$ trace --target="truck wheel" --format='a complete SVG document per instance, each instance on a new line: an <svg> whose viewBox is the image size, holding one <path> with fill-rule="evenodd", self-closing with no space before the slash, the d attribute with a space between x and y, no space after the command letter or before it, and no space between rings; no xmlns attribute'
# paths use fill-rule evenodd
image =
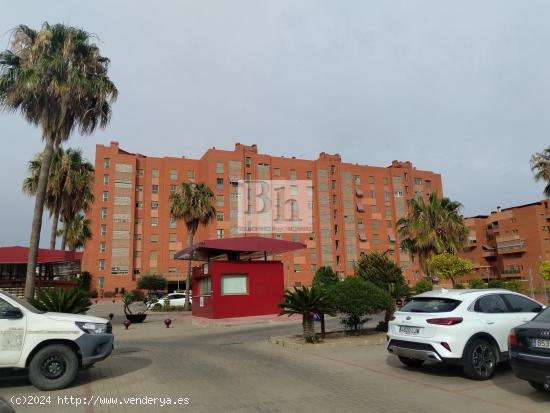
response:
<svg viewBox="0 0 550 413"><path fill-rule="evenodd" d="M416 359L400 356L398 356L399 360L405 365L409 367L419 367L424 364L424 360Z"/></svg>
<svg viewBox="0 0 550 413"><path fill-rule="evenodd" d="M493 345L487 341L482 339L474 339L468 346L465 353L463 371L466 377L476 380L487 380L491 378L495 371L497 363L496 351Z"/></svg>
<svg viewBox="0 0 550 413"><path fill-rule="evenodd" d="M29 365L29 379L34 386L41 390L53 390L62 389L70 385L76 377L79 366L78 358L74 350L66 345L58 344L54 344L43 348L34 355Z"/></svg>

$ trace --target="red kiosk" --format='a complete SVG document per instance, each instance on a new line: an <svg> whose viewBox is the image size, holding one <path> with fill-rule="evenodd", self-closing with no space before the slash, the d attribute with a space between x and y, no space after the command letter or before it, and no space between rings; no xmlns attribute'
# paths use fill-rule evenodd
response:
<svg viewBox="0 0 550 413"><path fill-rule="evenodd" d="M282 302L284 291L284 271L282 262L275 260L268 261L267 257L273 255L307 247L301 243L262 237L251 236L245 237L209 240L197 243L177 253L174 258L183 260L206 261L202 265L193 269L193 299L192 314L196 316L216 319L223 318L276 314L281 310L276 305Z"/></svg>

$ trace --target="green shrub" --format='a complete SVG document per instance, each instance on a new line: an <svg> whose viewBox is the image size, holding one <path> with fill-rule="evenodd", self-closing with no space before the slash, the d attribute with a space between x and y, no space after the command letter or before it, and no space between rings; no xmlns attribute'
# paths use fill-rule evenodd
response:
<svg viewBox="0 0 550 413"><path fill-rule="evenodd" d="M488 282L488 288L496 288L501 289L505 287L505 285L504 281L497 279L493 279Z"/></svg>
<svg viewBox="0 0 550 413"><path fill-rule="evenodd" d="M86 271L83 271L77 279L77 283L76 288L77 288L84 291L90 291L91 283L91 278L92 278L90 273Z"/></svg>
<svg viewBox="0 0 550 413"><path fill-rule="evenodd" d="M462 283L458 283L456 284L455 284L454 288L457 289L465 289L465 287Z"/></svg>
<svg viewBox="0 0 550 413"><path fill-rule="evenodd" d="M479 279L470 279L468 282L469 288L472 289L482 289L486 287L485 283L483 280Z"/></svg>
<svg viewBox="0 0 550 413"><path fill-rule="evenodd" d="M140 289L149 291L165 290L167 282L166 278L159 274L147 274L138 279L137 288Z"/></svg>
<svg viewBox="0 0 550 413"><path fill-rule="evenodd" d="M341 321L345 328L358 332L361 329L363 324L369 320L368 316L386 310L392 306L390 295L374 284L357 277L348 277L343 281L333 286L329 292L329 297L335 308L341 315Z"/></svg>
<svg viewBox="0 0 550 413"><path fill-rule="evenodd" d="M504 288L511 291L518 292L522 292L523 290L523 285L521 281L517 279L513 279L515 280L510 280L504 284Z"/></svg>
<svg viewBox="0 0 550 413"><path fill-rule="evenodd" d="M93 290L91 291L87 291L86 293L89 298L97 298L98 296L98 292L97 290Z"/></svg>
<svg viewBox="0 0 550 413"><path fill-rule="evenodd" d="M417 282L414 287L414 290L416 294L420 294L424 292L431 291L433 290L433 284L430 280L424 279L422 279Z"/></svg>
<svg viewBox="0 0 550 413"><path fill-rule="evenodd" d="M143 301L145 298L145 293L141 290L139 289L135 289L131 291L134 299L134 301Z"/></svg>
<svg viewBox="0 0 550 413"><path fill-rule="evenodd" d="M70 290L58 289L40 289L36 298L27 300L39 310L49 312L54 312L78 314L87 312L86 311L91 307L92 303L88 297L87 293L76 288Z"/></svg>

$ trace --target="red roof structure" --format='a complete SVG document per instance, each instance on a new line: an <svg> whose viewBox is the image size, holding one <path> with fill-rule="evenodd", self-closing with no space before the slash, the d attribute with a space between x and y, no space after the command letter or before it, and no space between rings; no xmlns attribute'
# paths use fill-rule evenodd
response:
<svg viewBox="0 0 550 413"><path fill-rule="evenodd" d="M79 252L45 249L39 249L37 264L43 264L73 261L81 261L83 253ZM10 247L0 247L0 264L27 264L28 260L28 248L20 246L12 246Z"/></svg>
<svg viewBox="0 0 550 413"><path fill-rule="evenodd" d="M262 258L267 259L267 255L274 255L307 247L302 243L257 236L249 236L247 237L242 237L215 239L202 241L184 249L175 254L176 259L204 261L216 260L226 256L228 260L233 260Z"/></svg>

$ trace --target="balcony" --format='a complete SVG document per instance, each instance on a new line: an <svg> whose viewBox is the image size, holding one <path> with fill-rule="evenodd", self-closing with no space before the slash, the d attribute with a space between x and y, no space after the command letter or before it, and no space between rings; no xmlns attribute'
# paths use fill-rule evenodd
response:
<svg viewBox="0 0 550 413"><path fill-rule="evenodd" d="M482 256L485 258L496 258L496 254L497 255L495 250L487 250L482 252Z"/></svg>
<svg viewBox="0 0 550 413"><path fill-rule="evenodd" d="M526 242L522 239L516 239L514 240L505 241L497 243L497 249L499 254L521 254L526 252Z"/></svg>

